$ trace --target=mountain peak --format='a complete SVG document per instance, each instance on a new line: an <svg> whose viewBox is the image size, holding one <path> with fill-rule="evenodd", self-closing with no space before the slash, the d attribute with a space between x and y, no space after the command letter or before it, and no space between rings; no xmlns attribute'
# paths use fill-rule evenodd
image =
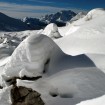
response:
<svg viewBox="0 0 105 105"><path fill-rule="evenodd" d="M70 10L63 10L61 11L53 14L49 14L48 16L48 14L41 18L40 20L43 21L47 21L45 22L49 23L61 22L65 23L70 20L72 20L70 19L76 15L76 13Z"/></svg>

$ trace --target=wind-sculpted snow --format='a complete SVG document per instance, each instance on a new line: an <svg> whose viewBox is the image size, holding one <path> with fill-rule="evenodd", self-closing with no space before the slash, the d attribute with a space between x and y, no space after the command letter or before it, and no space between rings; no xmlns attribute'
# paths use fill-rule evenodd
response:
<svg viewBox="0 0 105 105"><path fill-rule="evenodd" d="M39 30L31 31L27 30L29 31L14 32L0 32L0 59L2 59L6 57L11 56L11 55L17 46L27 37L31 35L37 34L42 32L44 30Z"/></svg>
<svg viewBox="0 0 105 105"><path fill-rule="evenodd" d="M105 95L102 96L94 99L93 99L81 102L82 103L80 103L76 105L104 105L105 101Z"/></svg>
<svg viewBox="0 0 105 105"><path fill-rule="evenodd" d="M22 77L26 76L29 77L33 77L42 76L46 71L48 68L47 74L51 75L55 73L60 71L60 70L73 68L78 67L93 67L94 65L94 64L89 58L84 55L80 55L75 57L69 56L63 53L60 49L54 42L53 40L52 40L48 37L44 35L38 34L34 35L32 35L27 38L22 42L21 43L15 50L11 56L9 60L4 69L4 73L3 78L6 79L6 78L8 79L14 77ZM46 67L47 64L47 69Z"/></svg>
<svg viewBox="0 0 105 105"><path fill-rule="evenodd" d="M11 100L10 93L11 95L10 91L12 87L13 86L8 86L10 87L5 87L4 89L0 89L0 105L11 105Z"/></svg>
<svg viewBox="0 0 105 105"><path fill-rule="evenodd" d="M46 77L34 82L35 81L27 81L17 80L17 85L20 86L27 86L29 88L35 89L36 91L41 92L42 96L42 99L45 101L46 105L64 105L64 102L67 105L75 105L81 101L86 100L92 98L98 97L104 94L105 94L105 87L104 89L105 83L105 75L101 71L94 67L91 67L87 68L82 68L72 69L64 70L54 74L54 75Z"/></svg>
<svg viewBox="0 0 105 105"><path fill-rule="evenodd" d="M105 15L105 9L101 8L97 8L95 9L94 9L88 12L87 17L91 17L89 18L93 19L91 18L95 19L93 18L98 18L98 16L102 17L100 16Z"/></svg>
<svg viewBox="0 0 105 105"><path fill-rule="evenodd" d="M14 77L20 77L20 78L25 76L30 77L35 77L42 76L42 79L36 80L33 86L33 82L25 83L24 82L21 84L22 81L17 83L19 85L24 85L27 87L34 88L32 89L36 90L42 94L42 99L45 100L46 104L49 105L53 105L57 98L53 99L54 96L59 96L58 101L59 99L58 103L55 103L55 105L60 104L61 100L67 98L71 101L66 102L67 105L71 102L72 102L71 98L75 99L79 97L79 102L83 100L83 99L94 98L92 97L103 95L104 88L104 82L102 86L99 84L104 81L104 75L103 73L95 68L93 67L95 66L93 62L85 55L84 54L76 56L70 56L63 53L60 49L54 42L53 40L46 36L41 34L35 34L37 35L32 35L25 39L15 50L5 66L3 76L2 74L2 79L7 83L6 81ZM94 82L95 78L99 79L98 75L102 75L99 77L103 77L102 81L100 78L100 82L95 81ZM98 85L97 86L93 93L91 95L91 91L93 91L93 89L94 85ZM70 105L74 105L74 103L77 103L77 100L72 104ZM94 78L93 74L98 76ZM89 88L86 84L90 84ZM101 91L96 92L96 91L101 89ZM87 91L85 96L84 90L85 91ZM90 69L84 69L88 67ZM83 87L80 85L83 84ZM78 69L73 69L76 68ZM3 86L5 85L4 83ZM103 87L103 92L102 90Z"/></svg>
<svg viewBox="0 0 105 105"><path fill-rule="evenodd" d="M80 12L70 20L70 24L71 23L82 18L87 14L83 12Z"/></svg>
<svg viewBox="0 0 105 105"><path fill-rule="evenodd" d="M61 37L60 33L59 33L57 25L53 23L52 23L48 25L47 25L42 33L43 34L48 36L53 39L56 39Z"/></svg>
<svg viewBox="0 0 105 105"><path fill-rule="evenodd" d="M32 76L32 77L41 75L43 71L44 65L46 63L47 59L49 59L52 54L52 53L56 47L53 46L55 46L53 41L48 38L47 36L41 35L33 35L29 37L24 40L16 49L13 53L10 60L6 65L4 69L5 70L5 74L10 77L16 76L17 78L20 74L20 76L24 76L24 75L28 76ZM25 72L26 71L28 72Z"/></svg>
<svg viewBox="0 0 105 105"><path fill-rule="evenodd" d="M105 18L105 10L103 9L95 9L91 11L85 16L85 17L76 21L71 24L71 25L75 27L73 28L80 27L72 33L72 32L68 30L68 34L61 38L57 40L56 41L57 45L67 54L71 55L88 54L86 55L91 54L95 55L96 58L101 59L99 63L99 61L94 59L94 57L90 56L89 56L93 61L94 63L95 61L96 66L101 69L101 70L105 72L105 68L104 63L103 65L104 59L105 59L103 55L105 55L105 22L103 21ZM68 25L67 27L69 27ZM101 57L102 55L103 57ZM100 57L102 58L99 58Z"/></svg>

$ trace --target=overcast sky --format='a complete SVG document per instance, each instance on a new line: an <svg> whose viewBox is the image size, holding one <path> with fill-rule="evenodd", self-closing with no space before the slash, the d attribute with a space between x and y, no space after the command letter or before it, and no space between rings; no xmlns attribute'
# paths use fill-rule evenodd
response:
<svg viewBox="0 0 105 105"><path fill-rule="evenodd" d="M30 17L39 17L45 15L45 14L54 13L61 10L70 9L76 11L74 12L84 11L88 11L94 8L104 8L105 6L105 0L51 0L53 1L49 0L0 0L0 12L2 12L12 17L20 18L27 17L27 16Z"/></svg>

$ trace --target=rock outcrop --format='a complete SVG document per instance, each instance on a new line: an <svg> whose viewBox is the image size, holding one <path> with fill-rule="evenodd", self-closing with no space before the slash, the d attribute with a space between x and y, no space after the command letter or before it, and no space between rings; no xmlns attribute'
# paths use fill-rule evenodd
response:
<svg viewBox="0 0 105 105"><path fill-rule="evenodd" d="M16 87L18 86L13 86L13 88L11 90L11 97L12 105L44 105L44 103L40 96L41 96L40 93L39 93L35 91L30 88L27 88L22 86Z"/></svg>

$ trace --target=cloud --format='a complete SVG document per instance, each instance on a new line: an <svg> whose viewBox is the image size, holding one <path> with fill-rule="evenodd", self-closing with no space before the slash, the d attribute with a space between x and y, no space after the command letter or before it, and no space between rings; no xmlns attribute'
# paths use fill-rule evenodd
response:
<svg viewBox="0 0 105 105"><path fill-rule="evenodd" d="M49 4L56 3L54 2L48 1L36 0L26 0L29 1L42 3Z"/></svg>
<svg viewBox="0 0 105 105"><path fill-rule="evenodd" d="M57 7L45 6L37 6L29 5L23 4L25 5L21 4L11 3L4 2L0 2L0 12L2 12L12 17L21 18L28 16L29 17L39 17L46 14L53 13L54 13L61 10L70 9L75 11L79 11L79 10L71 8L61 8Z"/></svg>

